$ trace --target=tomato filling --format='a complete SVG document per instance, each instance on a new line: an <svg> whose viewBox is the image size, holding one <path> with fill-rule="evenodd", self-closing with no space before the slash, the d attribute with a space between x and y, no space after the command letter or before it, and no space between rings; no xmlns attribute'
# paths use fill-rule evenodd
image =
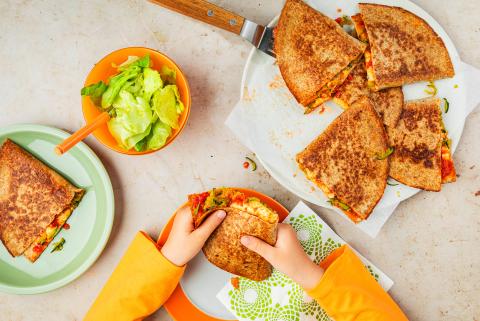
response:
<svg viewBox="0 0 480 321"><path fill-rule="evenodd" d="M253 197L248 197L243 193L231 188L219 188L217 189L212 189L211 191L198 194L189 195L189 202L192 215L194 222L194 226L198 227L209 214L218 209L228 207L232 207L247 212L252 215L254 215L269 223L273 223L278 221L278 215L271 209L257 198Z"/></svg>
<svg viewBox="0 0 480 321"><path fill-rule="evenodd" d="M360 61L361 59L361 55L348 64L349 65L336 75L331 81L327 82L317 94L317 98L307 107L306 113L310 113L314 109L330 99L336 94L336 91L345 81L353 79L353 76L350 74Z"/></svg>
<svg viewBox="0 0 480 321"><path fill-rule="evenodd" d="M456 179L456 173L453 161L451 157L451 152L448 146L444 145L442 146L441 155L441 167L442 179L442 183L446 183L455 181Z"/></svg>
<svg viewBox="0 0 480 321"><path fill-rule="evenodd" d="M370 45L368 45L366 49L364 54L365 58L365 65L367 73L368 84L371 89L375 86L375 78L373 62L372 54ZM368 38L368 34L363 20L361 14L353 15L352 18L358 38L361 41L368 44L369 42Z"/></svg>

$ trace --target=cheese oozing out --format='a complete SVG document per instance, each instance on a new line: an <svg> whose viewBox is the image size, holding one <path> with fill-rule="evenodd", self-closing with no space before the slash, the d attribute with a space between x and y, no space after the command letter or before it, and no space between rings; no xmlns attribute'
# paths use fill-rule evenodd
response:
<svg viewBox="0 0 480 321"><path fill-rule="evenodd" d="M369 88L375 88L375 80L376 80L374 71L372 54L370 45L368 45L366 49L364 54L365 58L365 65L366 69ZM356 15L352 16L352 20L354 23L355 30L357 34L359 40L368 44L369 43L367 30L363 21L361 14Z"/></svg>

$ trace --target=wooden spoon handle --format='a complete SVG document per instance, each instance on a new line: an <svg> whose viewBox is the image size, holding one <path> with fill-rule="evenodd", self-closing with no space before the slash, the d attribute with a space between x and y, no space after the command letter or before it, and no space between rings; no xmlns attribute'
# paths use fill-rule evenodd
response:
<svg viewBox="0 0 480 321"><path fill-rule="evenodd" d="M103 112L97 116L92 122L83 127L67 138L61 143L55 147L55 154L61 155L65 153L70 149L89 135L98 128L106 123L110 118L109 114L107 112Z"/></svg>
<svg viewBox="0 0 480 321"><path fill-rule="evenodd" d="M190 17L196 19L239 35L244 24L245 18L203 0L150 0L151 2Z"/></svg>

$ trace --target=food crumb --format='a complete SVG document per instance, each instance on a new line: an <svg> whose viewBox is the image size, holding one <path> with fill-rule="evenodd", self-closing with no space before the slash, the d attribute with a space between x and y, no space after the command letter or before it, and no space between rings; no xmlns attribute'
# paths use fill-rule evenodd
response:
<svg viewBox="0 0 480 321"><path fill-rule="evenodd" d="M473 170L475 167L475 165L473 165L468 169Z"/></svg>
<svg viewBox="0 0 480 321"><path fill-rule="evenodd" d="M475 192L475 196L480 196L480 189L479 191Z"/></svg>
<svg viewBox="0 0 480 321"><path fill-rule="evenodd" d="M239 278L237 277L233 277L232 279L231 277L231 281L230 279L232 285L235 289L239 289Z"/></svg>
<svg viewBox="0 0 480 321"><path fill-rule="evenodd" d="M397 198L398 197L400 197L401 196L399 191L396 191Z"/></svg>
<svg viewBox="0 0 480 321"><path fill-rule="evenodd" d="M319 114L323 114L326 110L326 106L323 104L319 106Z"/></svg>
<svg viewBox="0 0 480 321"><path fill-rule="evenodd" d="M342 10L341 8L337 8L337 12L339 13L343 11Z"/></svg>
<svg viewBox="0 0 480 321"><path fill-rule="evenodd" d="M285 84L282 77L279 75L275 75L272 81L268 84L269 89L277 89L281 88L285 86Z"/></svg>
<svg viewBox="0 0 480 321"><path fill-rule="evenodd" d="M316 189L312 186L313 187L310 187L312 192L316 191L314 190Z"/></svg>
<svg viewBox="0 0 480 321"><path fill-rule="evenodd" d="M255 98L256 92L254 88L251 93L249 91L247 86L245 86L244 89L243 96L243 100L249 102L250 102Z"/></svg>
<svg viewBox="0 0 480 321"><path fill-rule="evenodd" d="M455 89L459 87L458 84L455 84L454 87Z"/></svg>

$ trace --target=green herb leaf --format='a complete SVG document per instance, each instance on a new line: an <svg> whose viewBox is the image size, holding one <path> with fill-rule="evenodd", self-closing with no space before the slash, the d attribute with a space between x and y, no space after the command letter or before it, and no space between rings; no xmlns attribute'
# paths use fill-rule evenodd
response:
<svg viewBox="0 0 480 321"><path fill-rule="evenodd" d="M327 202L331 204L333 206L339 207L341 209L346 211L350 210L350 206L349 206L336 198L332 198L327 201Z"/></svg>
<svg viewBox="0 0 480 321"><path fill-rule="evenodd" d="M250 163L252 167L252 171L256 171L257 167L257 165L255 161L249 157L245 157L249 163Z"/></svg>
<svg viewBox="0 0 480 321"><path fill-rule="evenodd" d="M194 216L196 216L198 213L200 206L200 202L195 209L193 215Z"/></svg>
<svg viewBox="0 0 480 321"><path fill-rule="evenodd" d="M446 147L450 149L451 147L451 139L445 139L443 142L443 143Z"/></svg>
<svg viewBox="0 0 480 321"><path fill-rule="evenodd" d="M390 156L394 151L394 148L390 147L383 153L377 154L376 156L377 160L383 160Z"/></svg>
<svg viewBox="0 0 480 321"><path fill-rule="evenodd" d="M427 85L428 88L425 90L423 91L426 93L432 96L436 96L438 92L438 90L433 81L429 81L429 83Z"/></svg>
<svg viewBox="0 0 480 321"><path fill-rule="evenodd" d="M400 184L396 183L393 183L389 181L387 181L387 185L392 186L397 186Z"/></svg>
<svg viewBox="0 0 480 321"><path fill-rule="evenodd" d="M54 246L51 252L52 253L57 251L61 251L62 250L65 243L65 239L62 237L60 241L55 243L54 242Z"/></svg>
<svg viewBox="0 0 480 321"><path fill-rule="evenodd" d="M447 113L448 113L450 105L449 101L445 98L443 98L444 102L444 112Z"/></svg>

